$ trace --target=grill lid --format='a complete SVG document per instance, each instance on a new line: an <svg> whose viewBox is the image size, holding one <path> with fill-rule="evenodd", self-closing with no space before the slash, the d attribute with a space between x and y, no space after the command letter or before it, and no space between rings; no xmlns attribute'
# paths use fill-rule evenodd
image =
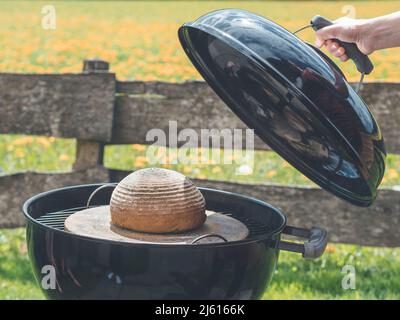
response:
<svg viewBox="0 0 400 320"><path fill-rule="evenodd" d="M193 64L215 92L241 120L254 130L259 137L293 166L317 184L339 197L359 206L369 206L374 200L384 172L385 147L379 127L368 107L348 83L339 68L325 55L317 49L307 44L282 27L262 17L243 10L226 9L212 12L201 17L194 22L185 24L178 31L181 44Z"/></svg>

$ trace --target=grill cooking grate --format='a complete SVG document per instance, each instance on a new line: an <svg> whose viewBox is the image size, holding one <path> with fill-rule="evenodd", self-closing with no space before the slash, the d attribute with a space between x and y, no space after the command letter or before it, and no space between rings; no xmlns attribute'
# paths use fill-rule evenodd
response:
<svg viewBox="0 0 400 320"><path fill-rule="evenodd" d="M77 207L75 208L67 209L55 212L53 212L47 213L43 215L36 219L36 221L51 228L59 230L64 231L64 223L67 218L71 215L78 211L86 209L86 207Z"/></svg>
<svg viewBox="0 0 400 320"><path fill-rule="evenodd" d="M60 211L47 213L43 215L36 219L36 221L50 228L59 230L64 231L64 223L67 218L71 215L78 211L90 208L97 207L95 206L91 206L87 207L85 206L83 207L78 207L69 209L65 209ZM234 218L245 224L249 231L249 234L247 238L256 237L260 235L266 234L269 230L268 225L257 222L247 217L241 215L229 214L231 213L218 212L224 214L225 214Z"/></svg>

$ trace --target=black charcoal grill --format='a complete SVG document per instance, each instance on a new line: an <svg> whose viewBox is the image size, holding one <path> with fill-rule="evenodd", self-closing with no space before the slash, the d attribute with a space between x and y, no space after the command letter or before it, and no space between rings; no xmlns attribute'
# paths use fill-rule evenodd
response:
<svg viewBox="0 0 400 320"><path fill-rule="evenodd" d="M23 208L27 221L27 238L30 257L37 282L41 285L46 274L42 273L44 266L53 266L56 277L56 285L54 289L42 288L46 297L54 299L257 299L264 292L270 281L281 249L302 253L305 258L315 258L321 255L326 245L326 232L317 228L307 230L286 226L286 218L280 211L266 203L249 197L222 191L200 188L207 204L207 209L228 214L245 224L250 232L245 240L227 242L217 237L213 243L202 243L202 238L191 244L140 244L124 243L81 236L64 231L64 221L70 215L85 208L89 197L100 185L83 185L53 190L37 195L26 202ZM91 207L109 204L112 189L107 188L99 191L93 199ZM282 232L308 238L304 244L284 242L280 240Z"/></svg>

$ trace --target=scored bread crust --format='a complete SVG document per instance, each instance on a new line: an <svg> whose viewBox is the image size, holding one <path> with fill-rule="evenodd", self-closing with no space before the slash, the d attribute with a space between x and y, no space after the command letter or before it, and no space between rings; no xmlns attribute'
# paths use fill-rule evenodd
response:
<svg viewBox="0 0 400 320"><path fill-rule="evenodd" d="M188 231L199 227L206 221L205 206L205 200L203 196L190 179L179 173L171 170L156 168L140 169L134 172L121 181L114 190L110 201L111 223L120 227L141 232L154 233L176 233Z"/></svg>

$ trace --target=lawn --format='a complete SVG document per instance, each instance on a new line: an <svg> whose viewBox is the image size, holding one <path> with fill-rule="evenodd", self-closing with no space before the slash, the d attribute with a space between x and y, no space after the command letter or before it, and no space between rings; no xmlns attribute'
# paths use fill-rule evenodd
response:
<svg viewBox="0 0 400 320"><path fill-rule="evenodd" d="M179 81L200 78L188 62L177 42L176 29L183 23L211 10L223 7L238 7L257 12L278 22L290 30L294 30L308 23L309 19L317 13L332 18L342 15L342 10L348 8L349 2L188 2L54 2L57 14L57 30L44 30L41 26L41 8L45 2L4 2L0 3L0 72L30 72L35 73L80 72L83 58L98 57L108 60L119 79L129 79ZM400 249L371 248L348 245L330 245L325 255L317 261L306 261L297 255L283 252L271 288L264 294L264 299L308 299L400 299ZM15 135L0 135L0 174L29 170L56 172L70 170L75 156L75 140ZM266 182L300 184L311 184L308 180L271 152L254 152L254 171L241 175L236 174L237 166L210 163L196 166L166 164L164 167L175 169L191 177L260 183ZM27 256L23 229L0 230L0 299L24 299L43 298L34 283ZM132 170L149 166L146 156L146 147L141 145L106 147L105 162L106 167ZM366 80L400 81L399 59L400 50L394 49L374 53L372 57L377 69ZM370 2L356 1L350 9L355 12L357 17L369 17L398 10L400 2L390 1ZM383 186L400 185L400 157L389 155ZM343 290L341 284L344 274L340 272L345 264L356 267L356 290ZM340 64L350 79L357 80L358 76L352 63ZM314 38L312 31L308 30L300 36L311 43Z"/></svg>
<svg viewBox="0 0 400 320"><path fill-rule="evenodd" d="M279 263L270 287L264 294L263 299L400 299L400 249L388 249L343 245L329 245L323 257L316 261L305 260L295 254L282 252ZM21 228L13 230L0 230L0 299L42 299L43 297L33 278L26 252L25 237L24 230ZM345 265L350 265L356 267L355 289L343 290L341 283L345 274L341 272Z"/></svg>

